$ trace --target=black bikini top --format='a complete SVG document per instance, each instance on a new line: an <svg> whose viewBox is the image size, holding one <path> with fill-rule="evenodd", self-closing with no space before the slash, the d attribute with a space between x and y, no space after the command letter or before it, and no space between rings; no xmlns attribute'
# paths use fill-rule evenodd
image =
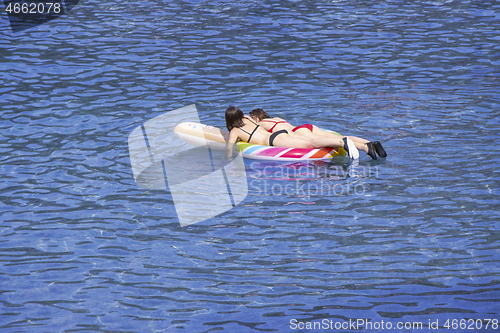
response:
<svg viewBox="0 0 500 333"><path fill-rule="evenodd" d="M238 128L250 136L249 137L249 138L247 142L250 143L250 141L253 135L257 130L260 126L261 125L259 125L249 118L243 117L248 120L249 120L256 125L256 126L252 132L250 133L245 130L241 128Z"/></svg>

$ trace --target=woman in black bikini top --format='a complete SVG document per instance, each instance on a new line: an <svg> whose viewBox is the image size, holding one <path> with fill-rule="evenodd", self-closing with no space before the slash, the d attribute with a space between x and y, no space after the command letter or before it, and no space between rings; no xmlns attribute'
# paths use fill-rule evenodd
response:
<svg viewBox="0 0 500 333"><path fill-rule="evenodd" d="M254 121L250 118L244 116L242 111L239 108L231 106L226 111L226 123L227 127L230 132L233 128L237 128L250 136L246 142L250 143L254 134L257 132L260 126ZM289 131L283 130L271 134L263 131L259 131L259 133L266 137L265 142L270 146L274 146L274 141L277 136L281 134L288 134ZM242 127L246 125L244 124L243 118L248 120L256 126L250 133ZM251 142L257 144L263 144L262 140L256 140L259 142Z"/></svg>
<svg viewBox="0 0 500 333"><path fill-rule="evenodd" d="M239 128L239 129L248 134L249 134L249 138L248 138L247 142L250 143L251 139L254 134L258 129L260 126L251 119L246 117L243 117L246 119L250 121L254 124L256 125L256 126L252 132L250 133L243 129L244 128Z"/></svg>

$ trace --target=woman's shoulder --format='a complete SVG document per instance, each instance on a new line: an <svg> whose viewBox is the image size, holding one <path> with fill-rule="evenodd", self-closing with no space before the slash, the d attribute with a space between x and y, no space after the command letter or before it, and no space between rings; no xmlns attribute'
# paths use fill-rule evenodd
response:
<svg viewBox="0 0 500 333"><path fill-rule="evenodd" d="M240 135L239 131L237 130L240 128L234 127L229 133L228 138L229 136L230 141L236 141Z"/></svg>
<svg viewBox="0 0 500 333"><path fill-rule="evenodd" d="M287 121L283 119L278 117L271 118L273 119L271 120L276 121L283 122L281 121L287 122Z"/></svg>

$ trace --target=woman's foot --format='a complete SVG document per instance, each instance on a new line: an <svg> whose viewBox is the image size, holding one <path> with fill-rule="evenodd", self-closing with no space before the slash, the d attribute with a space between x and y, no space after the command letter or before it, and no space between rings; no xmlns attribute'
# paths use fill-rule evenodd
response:
<svg viewBox="0 0 500 333"><path fill-rule="evenodd" d="M377 154L374 145L374 143L370 142L369 141L366 145L368 149L367 153L372 159L377 160Z"/></svg>
<svg viewBox="0 0 500 333"><path fill-rule="evenodd" d="M351 159L358 159L359 157L359 152L352 141L352 140L347 137L345 137L342 139L344 143L343 149L347 151L348 155Z"/></svg>
<svg viewBox="0 0 500 333"><path fill-rule="evenodd" d="M371 143L373 144L373 145L377 154L381 157L383 158L387 157L387 154L382 146L382 145L379 141L375 141Z"/></svg>

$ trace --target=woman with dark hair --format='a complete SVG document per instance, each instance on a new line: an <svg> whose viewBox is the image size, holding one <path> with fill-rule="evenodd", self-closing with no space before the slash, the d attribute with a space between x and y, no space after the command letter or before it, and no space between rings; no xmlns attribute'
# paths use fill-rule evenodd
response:
<svg viewBox="0 0 500 333"><path fill-rule="evenodd" d="M272 133L276 131L285 130L290 131L299 136L312 139L320 137L326 137L333 138L338 137L338 135L321 129L315 125L309 124L305 124L295 127L282 118L271 118L267 112L260 108L256 108L250 112L250 116L263 128ZM347 136L347 138L351 139L357 149L364 151L373 159L377 161L377 154L384 159L387 155L381 143L378 141L371 142L365 139L353 136Z"/></svg>
<svg viewBox="0 0 500 333"><path fill-rule="evenodd" d="M232 156L233 152L233 148L238 139L247 142L260 145L264 145L295 148L321 148L325 147L338 148L344 148L347 152L350 158L354 159L359 158L359 153L351 139L344 137L338 136L330 138L325 137L309 138L298 136L293 136L285 129L280 130L270 133L249 117L245 117L242 111L238 107L230 106L225 113L226 125L229 132L229 137L226 149L228 157Z"/></svg>

